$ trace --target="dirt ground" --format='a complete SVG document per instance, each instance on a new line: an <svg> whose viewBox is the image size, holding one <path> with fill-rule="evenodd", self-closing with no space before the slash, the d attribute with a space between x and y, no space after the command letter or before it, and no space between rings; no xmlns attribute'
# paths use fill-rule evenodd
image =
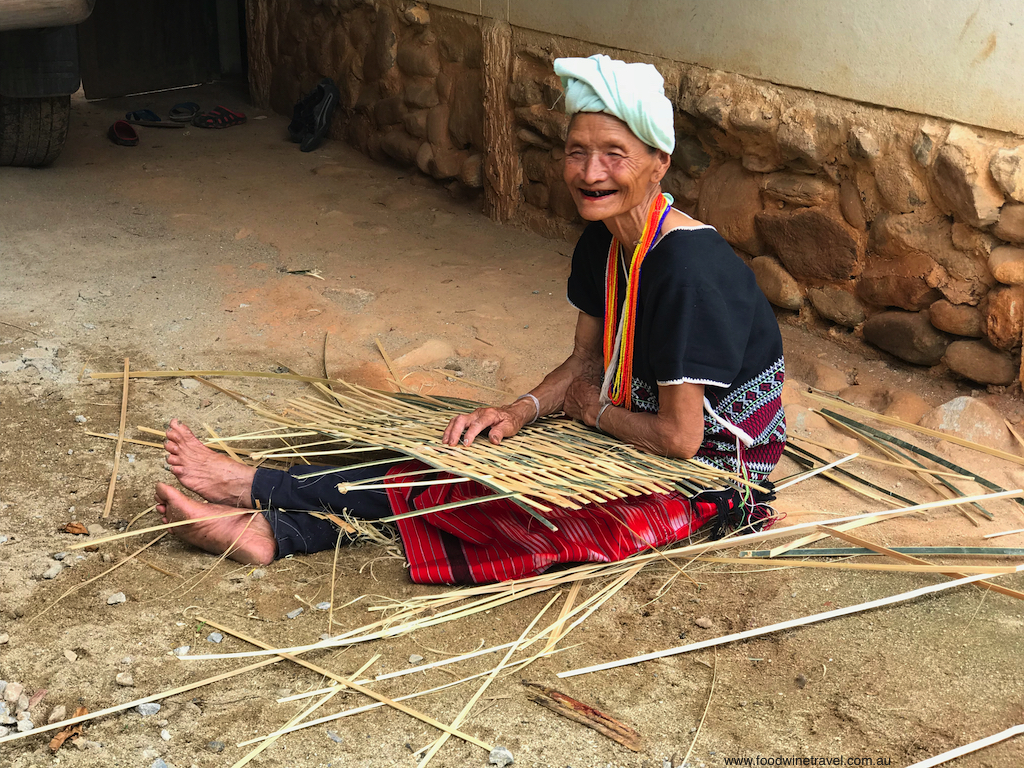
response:
<svg viewBox="0 0 1024 768"><path fill-rule="evenodd" d="M314 641L328 629L327 613L312 607L330 599L333 552L280 561L262 570L220 562L167 537L103 578L94 579L150 539L134 538L67 554L55 579L42 576L80 538L59 531L73 519L114 531L150 506L154 482L172 480L158 448L125 444L110 517L102 521L115 444L87 434L117 432L121 383L89 378L89 373L119 371L126 356L135 370L290 370L388 388L388 374L374 340L379 339L412 389L494 401L501 395L457 381L461 377L514 393L525 391L570 351L574 314L563 293L572 246L494 224L479 214L480 200L464 200L405 170L377 165L336 141L306 155L285 140L286 119L251 108L238 90L207 88L90 104L76 98L69 146L52 169L0 169L0 363L24 361L27 367L0 374L0 636L0 678L46 694L31 712L38 726L57 705L101 710L234 669L248 661L181 661L168 652L187 644L197 653L250 651L252 645L230 636L214 646L201 616L279 648ZM661 563L647 568L562 643L568 650L495 681L463 728L479 738L511 749L516 765L588 768L680 765L689 748L693 766L723 766L728 758L875 758L900 767L1024 722L1024 615L1019 600L968 586L894 606L706 650L561 680L556 672L705 639L939 583L941 575L692 564L687 569L700 586L678 578L659 596L672 571ZM7 766L228 766L251 749L235 745L279 727L309 702L278 703L277 698L323 687L323 677L286 661L164 699L158 715L118 712L85 723L82 750L67 743L54 757L43 734L0 744L0 765ZM845 333L806 330L781 317L795 401L803 381L828 389L857 384L865 402L886 402L909 391L933 407L971 390L875 354ZM411 766L437 731L397 711L380 709L287 735L252 761L265 766ZM308 658L336 672L350 674L379 652L369 675L406 668L413 653L429 661L516 639L550 596L538 595L457 622ZM166 378L131 381L126 435L152 441L138 426L160 429L172 416L231 435L264 426L251 411L214 390ZM333 633L371 623L382 600L442 591L409 584L402 563L373 544L340 550ZM1024 546L1024 534L986 541L985 533L1024 527L1022 508L1006 501L987 504L996 519L975 525L951 509L863 528L859 535L887 545ZM128 109L166 110L183 99L243 108L250 121L225 131L143 129L140 147L119 148L106 139L107 126ZM519 678L538 680L611 713L644 734L644 750L636 754L527 700ZM798 523L887 508L815 478L782 493L777 507ZM937 449L1010 489L1024 484L1022 468L943 445ZM478 684L467 683L410 703L439 720L451 723ZM303 386L280 381L224 379L220 383L279 408ZM854 462L850 468L920 502L934 499L926 487L888 467ZM999 768L1024 765L1024 740L1017 737L951 764ZM453 681L453 674L434 670L374 684L393 697ZM433 761L436 766L487 766L487 751L452 739ZM1018 392L974 392L1017 425L1024 414ZM457 665L458 678L494 667L494 654ZM320 715L363 704L360 694L346 692L325 706ZM448 351L428 360L401 357L433 340ZM839 434L803 422L791 427L839 444ZM1011 574L998 583L1024 590L1024 578ZM778 477L798 471L784 459ZM135 526L159 523L151 512ZM602 585L585 583L581 599ZM430 372L447 364L451 378ZM318 270L322 279L289 271ZM128 671L132 687L114 681ZM127 602L106 604L119 591Z"/></svg>

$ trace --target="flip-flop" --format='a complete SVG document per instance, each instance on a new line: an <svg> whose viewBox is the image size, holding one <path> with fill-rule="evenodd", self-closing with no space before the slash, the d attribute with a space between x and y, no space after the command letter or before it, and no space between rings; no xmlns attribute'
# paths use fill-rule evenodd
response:
<svg viewBox="0 0 1024 768"><path fill-rule="evenodd" d="M229 109L223 106L218 106L207 112L197 115L193 118L192 123L196 127L217 129L229 127L242 124L246 122L246 115Z"/></svg>
<svg viewBox="0 0 1024 768"><path fill-rule="evenodd" d="M200 111L199 105L194 102L185 102L174 105L169 113L169 118L172 122L185 123L190 123L192 120Z"/></svg>
<svg viewBox="0 0 1024 768"><path fill-rule="evenodd" d="M139 137L134 127L124 120L118 120L108 128L108 137L116 144L124 146L137 146L139 143Z"/></svg>
<svg viewBox="0 0 1024 768"><path fill-rule="evenodd" d="M161 118L154 112L148 109L143 109L126 113L125 120L133 123L146 122L160 122Z"/></svg>

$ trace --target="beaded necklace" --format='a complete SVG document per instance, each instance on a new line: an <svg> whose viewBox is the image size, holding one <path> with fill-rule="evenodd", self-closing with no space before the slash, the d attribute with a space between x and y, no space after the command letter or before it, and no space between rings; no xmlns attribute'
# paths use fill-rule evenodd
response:
<svg viewBox="0 0 1024 768"><path fill-rule="evenodd" d="M614 405L630 409L631 401L634 338L641 267L645 258L659 235L664 221L671 207L670 200L661 193L653 202L649 211L640 240L636 246L626 273L626 291L621 318L617 317L618 275L618 263L619 241L613 236L609 250L606 268L606 291L603 342L603 353L606 372L614 363L615 372L607 387L607 396Z"/></svg>

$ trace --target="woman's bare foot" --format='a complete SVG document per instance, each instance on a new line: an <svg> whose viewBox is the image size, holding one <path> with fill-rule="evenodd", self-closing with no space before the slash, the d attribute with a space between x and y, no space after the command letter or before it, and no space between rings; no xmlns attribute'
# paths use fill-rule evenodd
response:
<svg viewBox="0 0 1024 768"><path fill-rule="evenodd" d="M157 510L163 517L164 522L175 522L186 519L200 521L173 529L174 535L208 552L219 555L227 552L228 558L242 563L266 565L272 562L276 554L276 541L269 524L261 513L238 514L238 508L224 505L206 504L192 500L171 486L159 482L156 487Z"/></svg>
<svg viewBox="0 0 1024 768"><path fill-rule="evenodd" d="M253 509L254 505L251 496L252 484L256 469L240 463L205 446L186 425L174 419L167 430L164 446L168 454L167 462L172 472L183 486L198 494L211 503Z"/></svg>

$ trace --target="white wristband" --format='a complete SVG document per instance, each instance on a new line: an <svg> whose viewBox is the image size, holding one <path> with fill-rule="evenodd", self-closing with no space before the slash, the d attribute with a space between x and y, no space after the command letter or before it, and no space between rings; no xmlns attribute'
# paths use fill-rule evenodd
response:
<svg viewBox="0 0 1024 768"><path fill-rule="evenodd" d="M540 405L539 400L532 394L528 393L518 397L516 401L524 399L530 399L533 403L535 405L536 411L534 418L527 422L527 425L532 424L537 421L540 416Z"/></svg>
<svg viewBox="0 0 1024 768"><path fill-rule="evenodd" d="M600 417L604 414L605 410L613 405L613 404L609 402L604 404L600 409L596 418L595 423L595 429L601 432L600 423Z"/></svg>

